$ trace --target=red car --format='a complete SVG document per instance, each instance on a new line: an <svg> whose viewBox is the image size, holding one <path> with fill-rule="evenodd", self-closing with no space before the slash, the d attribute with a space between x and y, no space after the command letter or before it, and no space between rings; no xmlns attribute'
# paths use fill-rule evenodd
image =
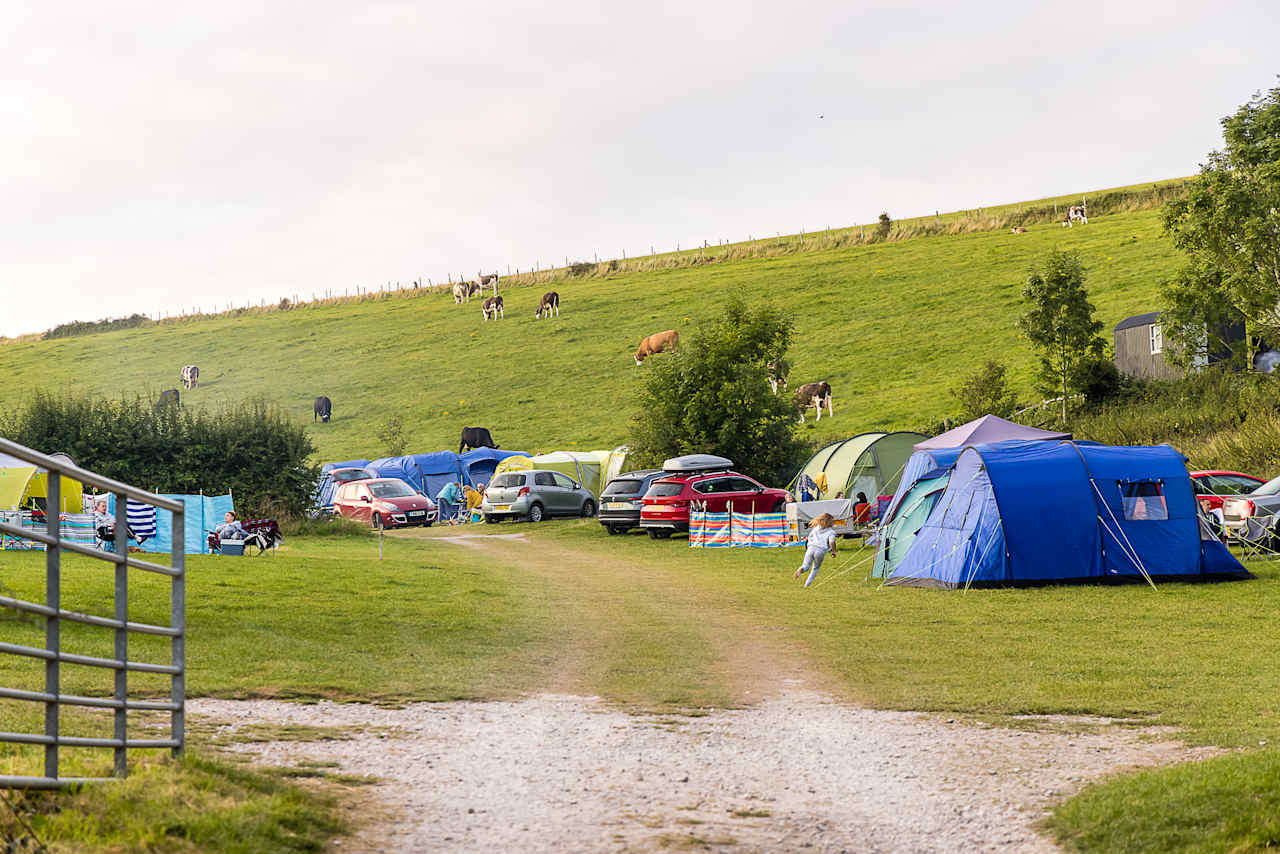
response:
<svg viewBox="0 0 1280 854"><path fill-rule="evenodd" d="M706 505L707 511L722 512L728 509L730 502L735 511L756 513L781 512L792 498L786 490L765 487L749 477L728 470L709 473L673 474L654 481L642 500L640 525L654 539L667 538L674 532L687 532L689 528L689 513L691 501Z"/></svg>
<svg viewBox="0 0 1280 854"><path fill-rule="evenodd" d="M1242 473L1230 471L1207 470L1190 472L1194 492L1200 505L1206 513L1217 517L1220 525L1223 521L1222 506L1225 498L1248 494L1266 482L1262 479Z"/></svg>
<svg viewBox="0 0 1280 854"><path fill-rule="evenodd" d="M394 478L375 478L352 481L339 486L334 499L334 512L346 518L369 524L376 529L418 525L429 526L436 520L438 509L431 499L418 493L404 481Z"/></svg>

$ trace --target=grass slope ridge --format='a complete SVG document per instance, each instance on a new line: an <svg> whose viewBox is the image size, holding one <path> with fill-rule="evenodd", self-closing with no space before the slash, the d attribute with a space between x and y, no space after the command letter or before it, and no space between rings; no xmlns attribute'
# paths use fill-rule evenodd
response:
<svg viewBox="0 0 1280 854"><path fill-rule="evenodd" d="M793 385L824 378L835 390L835 418L801 428L806 437L846 436L868 429L909 427L941 417L952 409L947 389L993 354L1009 364L1011 382L1024 399L1031 400L1032 353L1013 328L1025 274L1054 248L1080 252L1099 317L1108 327L1131 314L1155 309L1158 283L1182 262L1161 234L1160 213L1150 210L1094 218L1088 227L1036 226L1023 235L1000 232L949 234L697 266L557 282L564 314L553 321L533 319L538 292L523 288L508 289L506 320L483 323L477 302L456 306L449 294L413 292L370 301L296 307L288 311L210 317L75 338L0 343L0 411L16 406L32 388L150 396L175 385L184 364L201 366L201 386L183 394L184 405L204 406L264 397L310 423L312 398L321 393L334 399L334 421L311 428L320 461L383 455L376 427L394 415L404 419L410 451L454 448L461 425L487 425L502 447L532 451L612 447L626 440L639 369L630 357L641 336L672 327L687 335L732 292L795 312L800 330L791 353Z"/></svg>

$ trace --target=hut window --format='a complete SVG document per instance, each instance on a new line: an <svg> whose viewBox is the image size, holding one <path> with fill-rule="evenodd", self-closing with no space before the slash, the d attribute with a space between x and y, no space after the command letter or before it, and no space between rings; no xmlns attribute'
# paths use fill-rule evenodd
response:
<svg viewBox="0 0 1280 854"><path fill-rule="evenodd" d="M1150 481L1120 482L1125 519L1133 521L1150 520L1168 520L1167 507L1161 481L1150 480Z"/></svg>
<svg viewBox="0 0 1280 854"><path fill-rule="evenodd" d="M1159 324L1154 324L1149 328L1150 336L1150 351L1152 355L1158 354L1162 352L1163 347L1162 326Z"/></svg>

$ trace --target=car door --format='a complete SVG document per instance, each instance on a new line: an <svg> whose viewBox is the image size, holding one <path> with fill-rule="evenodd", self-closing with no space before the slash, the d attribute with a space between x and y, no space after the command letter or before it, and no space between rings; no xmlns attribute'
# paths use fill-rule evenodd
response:
<svg viewBox="0 0 1280 854"><path fill-rule="evenodd" d="M556 488L553 473L545 471L535 471L534 476L534 497L541 502L547 515L552 515L562 512L560 491Z"/></svg>
<svg viewBox="0 0 1280 854"><path fill-rule="evenodd" d="M365 484L358 482L354 484L353 495L351 503L351 516L354 520L368 524L372 524L372 496L368 488Z"/></svg>
<svg viewBox="0 0 1280 854"><path fill-rule="evenodd" d="M559 503L559 508L558 512L567 515L577 515L581 510L580 497L574 480L559 472L553 472L552 474Z"/></svg>

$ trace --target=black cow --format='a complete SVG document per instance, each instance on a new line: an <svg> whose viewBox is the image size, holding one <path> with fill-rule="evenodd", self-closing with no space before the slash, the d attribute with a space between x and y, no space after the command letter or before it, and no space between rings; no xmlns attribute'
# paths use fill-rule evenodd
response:
<svg viewBox="0 0 1280 854"><path fill-rule="evenodd" d="M493 442L489 429L481 427L463 427L461 433L461 439L458 453L463 453L464 449L470 450L485 447L496 449L500 446Z"/></svg>
<svg viewBox="0 0 1280 854"><path fill-rule="evenodd" d="M330 399L326 396L317 396L314 402L313 413L313 424L317 418L326 424L330 421L332 408Z"/></svg>
<svg viewBox="0 0 1280 854"><path fill-rule="evenodd" d="M176 407L180 405L179 391L175 388L173 388L162 391L154 408L158 411L171 406Z"/></svg>

